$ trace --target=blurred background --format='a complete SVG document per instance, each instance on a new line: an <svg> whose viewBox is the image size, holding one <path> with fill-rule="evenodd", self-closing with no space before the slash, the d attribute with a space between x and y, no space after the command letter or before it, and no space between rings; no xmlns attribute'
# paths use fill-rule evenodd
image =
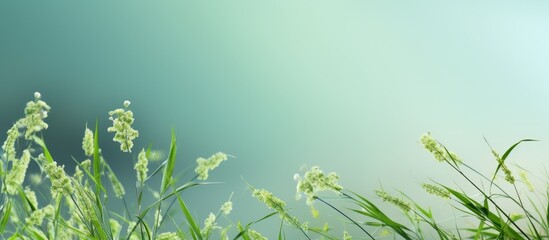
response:
<svg viewBox="0 0 549 240"><path fill-rule="evenodd" d="M37 90L52 108L48 118L49 127L44 136L56 160L65 164L69 174L75 169L73 159L84 160L81 143L86 123L90 127L99 122L101 147L131 196L135 177L130 158L135 158L140 149L149 146L167 153L172 127L178 138L177 167L188 181L194 169L196 158L222 151L235 156L210 173L210 181L222 183L190 190L183 195L198 219L204 219L210 211L215 211L233 192L234 210L231 219L246 223L270 212L253 198L246 182L258 188L266 188L285 200L299 217L310 218L304 200L296 201L293 175L303 169L317 165L327 172L337 172L344 187L374 198L374 190L382 187L393 194L397 188L427 204L438 200L424 194L419 186L430 178L448 184L460 181L447 166L435 162L417 141L427 131L472 165L489 174L496 166L483 136L501 153L522 137L544 140L519 147L510 160L528 169L543 179L548 154L549 50L549 2L487 1L482 2L398 1L278 1L274 2L256 1L59 1L1 1L0 6L0 138L3 143L10 125L24 115L23 108ZM111 141L113 134L106 131L110 123L107 112L122 106L123 100L129 100L136 119L134 127L141 134L131 155L120 153L118 144ZM278 219L259 225L255 228L273 238L277 236ZM321 215L340 219L333 211L323 208ZM335 221L335 227L354 231L353 226ZM449 213L439 212L441 216L453 216L450 208Z"/></svg>

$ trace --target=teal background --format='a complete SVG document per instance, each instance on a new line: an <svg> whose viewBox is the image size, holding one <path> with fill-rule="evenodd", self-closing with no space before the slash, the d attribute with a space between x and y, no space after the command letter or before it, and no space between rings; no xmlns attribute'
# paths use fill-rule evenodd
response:
<svg viewBox="0 0 549 240"><path fill-rule="evenodd" d="M57 161L66 163L69 173L73 168L71 157L84 159L80 146L85 124L93 125L97 118L103 130L100 136L103 150L111 154L108 160L129 186L133 183L133 170L127 155L121 154L106 129L109 123L107 112L121 106L125 99L131 100L136 119L135 128L141 132L134 151L150 145L167 152L172 126L178 136L178 169L193 171L196 157L207 157L219 150L237 156L210 173L210 180L224 183L190 191L186 197L199 219L204 219L209 211L215 211L234 192L235 211L232 219L252 220L269 211L251 198L245 182L272 191L304 218L308 218L304 201L294 201L295 183L292 178L302 167L318 165L327 172L337 171L344 186L369 196L382 185L387 190L400 189L426 203L434 200L421 192L419 185L430 177L448 184L459 181L448 168L433 161L418 143L419 135L428 131L472 165L489 172L495 165L483 136L500 152L521 138L548 139L549 63L549 3L541 1L367 1L1 1L0 9L0 140L15 120L23 116L24 105L37 90L52 107L48 121L50 127L44 134ZM542 177L549 147L545 140L520 147L512 160ZM257 226L266 233L275 234L278 222ZM321 214L337 216L326 208ZM335 226L353 230L353 226ZM453 216L442 211L441 216Z"/></svg>

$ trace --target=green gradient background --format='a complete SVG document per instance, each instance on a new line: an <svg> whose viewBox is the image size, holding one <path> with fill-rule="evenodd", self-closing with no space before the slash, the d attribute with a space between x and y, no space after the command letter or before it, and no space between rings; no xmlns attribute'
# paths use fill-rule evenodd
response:
<svg viewBox="0 0 549 240"><path fill-rule="evenodd" d="M0 139L15 120L22 116L24 104L38 90L53 108L48 119L51 128L44 132L57 160L72 166L70 157L83 158L80 147L84 126L98 119L104 130L108 126L107 111L120 107L123 100L130 99L136 117L135 128L140 131L137 149L151 144L167 151L170 131L174 127L179 140L178 169L193 169L195 158L221 151L237 156L212 173L210 180L225 183L191 191L186 196L199 219L203 219L234 192L235 211L233 219L251 220L268 211L251 197L242 178L257 187L267 188L288 202L299 213L307 211L303 201L293 201L295 184L291 177L305 164L340 173L342 185L370 196L382 183L387 190L398 188L427 202L432 201L420 192L418 185L430 177L449 183L456 181L445 167L436 163L421 148L416 139L427 130L473 165L488 170L495 166L483 135L500 151L521 138L549 139L549 80L549 3L542 1L483 1L442 2L438 1L57 1L1 1L0 9ZM535 171L547 161L547 142L543 141L520 148L514 156L518 163ZM112 154L109 160L130 185L133 169L106 131L101 132L102 148ZM267 232L277 227L275 222L257 227Z"/></svg>

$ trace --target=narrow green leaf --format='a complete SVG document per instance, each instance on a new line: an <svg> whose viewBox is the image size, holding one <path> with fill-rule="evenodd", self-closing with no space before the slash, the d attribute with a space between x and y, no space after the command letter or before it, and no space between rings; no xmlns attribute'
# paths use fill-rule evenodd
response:
<svg viewBox="0 0 549 240"><path fill-rule="evenodd" d="M8 201L6 205L5 205L6 207L4 211L4 215L2 217L0 221L0 235L3 234L4 231L10 216L12 207L11 202L12 201Z"/></svg>
<svg viewBox="0 0 549 240"><path fill-rule="evenodd" d="M94 143L93 164L93 170L94 178L96 186L96 196L99 196L102 187L101 178L101 159L99 154L99 150L98 129L98 122L96 119L96 124L94 136Z"/></svg>
<svg viewBox="0 0 549 240"><path fill-rule="evenodd" d="M165 168L164 169L161 188L162 194L167 188L171 182L173 172L175 165L176 152L177 148L176 143L176 139L175 134L173 128L172 131L170 149L169 155L167 160L167 164Z"/></svg>
<svg viewBox="0 0 549 240"><path fill-rule="evenodd" d="M52 156L47 148L45 143L43 139L38 137L36 135L32 137L35 142L36 143L43 148L43 153L46 159L50 164L51 162L52 164L53 160Z"/></svg>
<svg viewBox="0 0 549 240"><path fill-rule="evenodd" d="M513 145L505 152L501 158L504 161L516 146L523 142L537 141L539 140L531 139L524 139L522 140L521 140Z"/></svg>
<svg viewBox="0 0 549 240"><path fill-rule="evenodd" d="M197 235L195 236L199 238L198 239L202 240L201 230L188 209L188 208L183 200L179 195L180 194L176 194L178 202L180 206L180 208L184 214L186 218L193 235Z"/></svg>

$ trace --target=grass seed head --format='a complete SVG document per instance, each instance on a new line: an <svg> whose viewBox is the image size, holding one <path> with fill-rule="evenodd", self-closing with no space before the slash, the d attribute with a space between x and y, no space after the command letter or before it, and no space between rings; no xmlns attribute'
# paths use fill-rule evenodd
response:
<svg viewBox="0 0 549 240"><path fill-rule="evenodd" d="M142 149L142 150L138 155L138 160L134 167L135 171L136 170L138 182L143 183L147 177L148 167L148 160L146 156L146 153L144 149Z"/></svg>
<svg viewBox="0 0 549 240"><path fill-rule="evenodd" d="M228 158L226 154L221 152L219 152L206 159L202 158L198 158L196 161L198 165L195 169L195 173L199 174L198 175L197 179L202 180L207 180L209 170L213 170L219 166L221 162L226 161Z"/></svg>
<svg viewBox="0 0 549 240"><path fill-rule="evenodd" d="M86 127L82 143L82 149L83 149L86 156L90 157L94 152L94 139L93 132L89 129Z"/></svg>
<svg viewBox="0 0 549 240"><path fill-rule="evenodd" d="M18 190L21 186L24 181L26 172L31 158L30 152L26 148L23 153L19 160L15 159L13 163L12 169L7 173L5 180L5 184L6 192L12 195L18 194Z"/></svg>
<svg viewBox="0 0 549 240"><path fill-rule="evenodd" d="M114 124L106 130L109 132L114 132L115 134L113 141L119 142L121 151L126 152L130 152L133 147L133 140L139 136L139 132L131 127L134 121L133 112L130 110L120 109L120 108L109 112L109 118ZM127 104L129 107L129 100Z"/></svg>
<svg viewBox="0 0 549 240"><path fill-rule="evenodd" d="M7 137L2 147L3 151L2 157L8 161L10 161L15 160L16 156L16 152L15 145L16 141L19 136L19 132L18 123L15 123L7 132Z"/></svg>

